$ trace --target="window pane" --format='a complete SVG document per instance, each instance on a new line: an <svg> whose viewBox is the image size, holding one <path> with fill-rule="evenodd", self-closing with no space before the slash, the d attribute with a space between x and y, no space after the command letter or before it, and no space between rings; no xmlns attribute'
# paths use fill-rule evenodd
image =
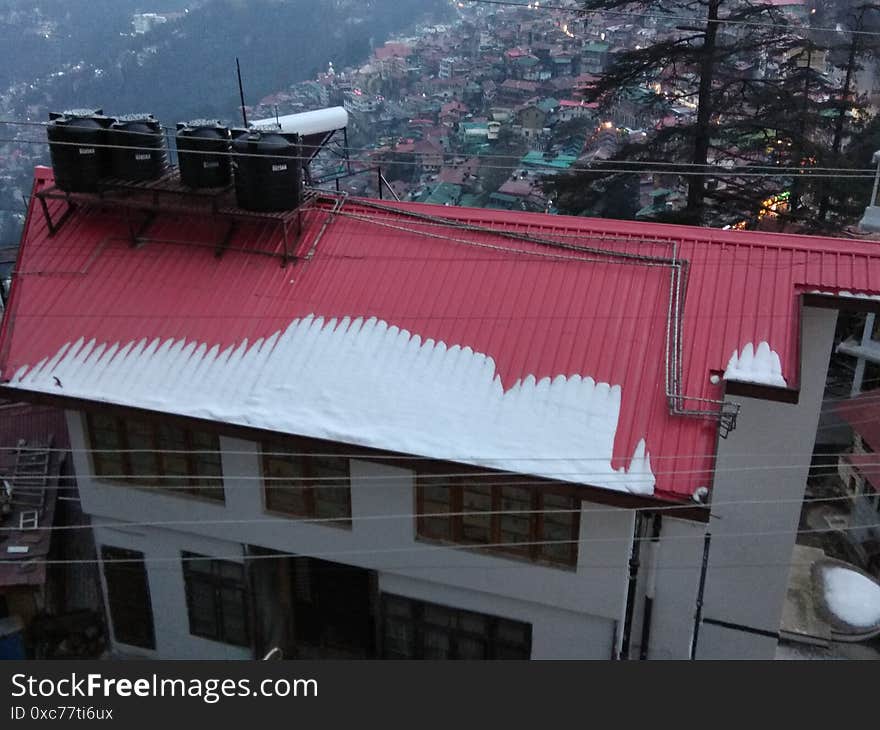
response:
<svg viewBox="0 0 880 730"><path fill-rule="evenodd" d="M298 515L309 515L303 460L297 456L267 455L264 459L264 479L267 509Z"/></svg>
<svg viewBox="0 0 880 730"><path fill-rule="evenodd" d="M190 628L191 634L213 638L219 638L219 628L216 621L215 590L211 584L195 577L191 577L188 582L189 612Z"/></svg>
<svg viewBox="0 0 880 730"><path fill-rule="evenodd" d="M452 485L442 480L422 479L418 487L421 491L422 506L421 511L424 515L435 514L445 514L451 511ZM452 539L452 523L454 518L446 517L433 518L425 516L421 518L420 523L421 529L420 533L427 537L432 537L440 539Z"/></svg>
<svg viewBox="0 0 880 730"><path fill-rule="evenodd" d="M526 643L528 639L528 626L522 623L505 620L498 620L496 627L496 638L500 641L507 643L522 644Z"/></svg>
<svg viewBox="0 0 880 730"><path fill-rule="evenodd" d="M387 615L391 615L405 617L410 617L411 613L411 603L405 599L399 599L393 596L386 596L385 603L385 611Z"/></svg>
<svg viewBox="0 0 880 730"><path fill-rule="evenodd" d="M351 514L350 499L350 483L349 460L345 458L326 456L307 457L307 466L314 503L315 516L321 518L350 518Z"/></svg>
<svg viewBox="0 0 880 730"><path fill-rule="evenodd" d="M346 488L328 487L321 483L313 484L312 490L315 507L315 516L319 518L345 518L340 521L343 525L345 521L350 521L351 514L350 501L350 490Z"/></svg>
<svg viewBox="0 0 880 730"><path fill-rule="evenodd" d="M105 581L107 586L108 608L115 637L118 642L150 649L155 648L153 620L148 581L143 553L124 549L102 546L101 551Z"/></svg>
<svg viewBox="0 0 880 730"><path fill-rule="evenodd" d="M491 515L470 515L464 514L462 518L462 541L467 544L482 544L491 542ZM484 485L467 485L462 488L462 512L487 512L492 510L492 502L491 487Z"/></svg>
<svg viewBox="0 0 880 730"><path fill-rule="evenodd" d="M485 634L487 630L486 617L479 614L467 612L460 612L458 626L461 631L477 634Z"/></svg>
<svg viewBox="0 0 880 730"><path fill-rule="evenodd" d="M531 649L530 624L502 619L483 614L391 595L383 594L384 657L430 659L452 659L529 658Z"/></svg>
<svg viewBox="0 0 880 730"><path fill-rule="evenodd" d="M132 477L139 482L148 482L156 484L162 487L166 486L166 480L160 478L160 472L157 455L155 451L154 430L151 423L137 420L125 420L125 430L128 450L128 457Z"/></svg>
<svg viewBox="0 0 880 730"><path fill-rule="evenodd" d="M93 459L95 475L120 478L124 475L123 456L119 450L123 448L123 444L118 421L115 417L97 413L87 415L90 445L93 451ZM100 451L104 448L108 451Z"/></svg>
<svg viewBox="0 0 880 730"><path fill-rule="evenodd" d="M453 628L455 625L455 611L442 606L431 604L425 604L423 608L423 620L426 624L430 624L437 627L444 627Z"/></svg>
<svg viewBox="0 0 880 730"><path fill-rule="evenodd" d="M486 646L486 642L473 637L460 635L456 639L456 658L461 659L483 659L487 657Z"/></svg>
<svg viewBox="0 0 880 730"><path fill-rule="evenodd" d="M188 447L185 429L163 422L157 427L157 439L159 448L161 452L161 460L163 473L166 477L162 482L177 488L185 488L189 486L189 480Z"/></svg>
<svg viewBox="0 0 880 730"><path fill-rule="evenodd" d="M560 541L553 544L541 545L541 552L544 557L558 562L571 563L576 552L576 541L578 537L575 531L576 523L576 501L572 498L549 494L543 494L543 533L538 539L542 541ZM553 513L552 510L565 510L567 511Z"/></svg>
<svg viewBox="0 0 880 730"><path fill-rule="evenodd" d="M223 638L226 642L239 645L248 645L247 611L244 592L236 588L223 588L220 593L222 604L221 609L223 624Z"/></svg>
<svg viewBox="0 0 880 730"><path fill-rule="evenodd" d="M243 580L243 565L229 561L214 561L215 569L220 578L240 584Z"/></svg>
<svg viewBox="0 0 880 730"><path fill-rule="evenodd" d="M192 431L190 435L193 452L191 456L193 474L192 485L197 488L194 492L202 496L223 501L222 480L222 468L219 450L219 438L216 434L199 431Z"/></svg>
<svg viewBox="0 0 880 730"><path fill-rule="evenodd" d="M426 628L423 632L422 643L423 659L445 659L450 658L450 639L449 634L442 630L430 628Z"/></svg>
<svg viewBox="0 0 880 730"><path fill-rule="evenodd" d="M385 618L384 629L384 658L414 658L413 647L414 630L411 624L404 620L389 616Z"/></svg>
<svg viewBox="0 0 880 730"><path fill-rule="evenodd" d="M531 511L532 490L521 487L511 487L505 486L501 488L501 512L526 512L522 515L506 514L500 515L500 543L528 543L531 538L530 524L536 519L535 511ZM519 553L529 553L529 545L523 544L510 548L511 551Z"/></svg>

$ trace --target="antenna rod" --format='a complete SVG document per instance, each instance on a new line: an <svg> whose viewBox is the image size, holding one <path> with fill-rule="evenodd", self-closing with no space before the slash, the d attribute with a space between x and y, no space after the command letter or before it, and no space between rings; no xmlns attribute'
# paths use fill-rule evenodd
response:
<svg viewBox="0 0 880 730"><path fill-rule="evenodd" d="M236 57L236 62L238 81L240 95L241 109L244 127L247 128L248 124L246 113L245 104L240 66L238 57Z"/></svg>

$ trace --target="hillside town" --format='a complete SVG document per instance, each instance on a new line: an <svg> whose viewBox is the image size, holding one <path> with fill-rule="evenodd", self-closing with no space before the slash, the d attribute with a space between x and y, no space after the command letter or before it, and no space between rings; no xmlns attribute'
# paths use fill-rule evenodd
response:
<svg viewBox="0 0 880 730"><path fill-rule="evenodd" d="M619 12L576 14L559 6L488 6L459 2L456 23L419 28L415 34L387 41L374 49L369 61L358 67L339 69L332 64L315 79L265 97L246 109L250 117L264 117L342 104L351 116L346 165L336 158L326 161L317 179L334 180L345 173L337 188L354 194L457 206L557 213L548 178L577 168L589 168L613 157L618 150L659 129L692 123L697 110L693 98L681 93L682 76L669 73L651 81L620 89L609 104L589 101L591 88L620 52L681 36L680 21L653 16L628 18ZM650 219L681 206L685 195L681 178L664 171L641 174L632 218ZM873 116L880 102L878 59L869 53L848 83L865 116ZM793 51L754 56L745 52L734 60L738 74L756 80L775 77ZM807 24L811 10L806 0L773 0L783 17L796 27ZM832 64L829 53L815 54L810 64L832 84L842 84L845 70ZM771 145L762 154L751 154L749 163L778 164ZM766 212L772 214L787 198L785 193L767 201ZM734 38L748 35L748 26L724 28ZM709 157L709 164L733 164L725 156ZM374 174L348 175L370 169Z"/></svg>

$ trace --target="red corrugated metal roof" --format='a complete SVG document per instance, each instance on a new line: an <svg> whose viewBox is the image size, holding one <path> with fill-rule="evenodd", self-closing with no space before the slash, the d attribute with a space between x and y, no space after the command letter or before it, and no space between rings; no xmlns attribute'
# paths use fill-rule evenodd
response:
<svg viewBox="0 0 880 730"><path fill-rule="evenodd" d="M862 393L857 396L839 402L834 409L835 414L844 420L865 442L868 446L876 452L880 452L880 392L875 390ZM875 464L879 461L875 456Z"/></svg>
<svg viewBox="0 0 880 730"><path fill-rule="evenodd" d="M178 214L160 214L148 228L149 244L131 248L125 217L117 210L80 209L53 238L32 201L10 304L0 339L0 366L5 380L24 364L33 365L79 336L108 343L143 338L187 338L224 346L269 335L308 313L329 317L374 316L426 338L469 347L492 356L505 388L520 378L579 374L622 386L622 406L614 444L615 469L626 465L640 439L647 441L659 497L682 500L710 481L718 422L670 415L664 395L665 343L670 286L669 267L592 256L455 228L453 224L469 223L581 245L688 261L683 314L683 394L719 400L725 386L709 382L712 371L723 371L734 350L766 340L779 355L788 386L798 386L798 294L810 290L880 293L880 254L875 244L838 239L730 231L607 220L394 203L381 212L353 199L334 218L325 208L308 212L298 254L314 249L312 257L282 268L277 260L232 249L215 258L212 243L218 235L209 219ZM278 230L262 223L240 224L229 249L278 247ZM415 220L405 212L447 217L451 224ZM36 189L51 185L51 170L37 169Z"/></svg>

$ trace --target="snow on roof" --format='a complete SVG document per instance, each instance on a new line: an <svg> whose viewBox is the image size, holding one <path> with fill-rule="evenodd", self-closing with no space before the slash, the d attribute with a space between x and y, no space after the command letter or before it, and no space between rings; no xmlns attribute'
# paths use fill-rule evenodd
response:
<svg viewBox="0 0 880 730"><path fill-rule="evenodd" d="M621 388L578 376L535 379L531 375L504 388L492 358L468 348L427 339L374 318L332 319L310 316L293 321L286 329L252 342L245 340L225 348L185 338L117 343L78 340L64 346L51 358L31 368L21 367L10 385L48 392L57 391L56 377L67 395L116 403L134 401L142 407L177 414L340 441L577 482L584 473L591 473L593 485L645 494L653 493L654 480L643 440L638 443L629 469L613 469L611 463L620 408ZM531 454L544 456L530 461Z"/></svg>
<svg viewBox="0 0 880 730"><path fill-rule="evenodd" d="M742 349L741 353L736 349L728 362L724 375L725 380L753 383L785 388L787 384L782 374L781 362L778 353L771 349L767 342L760 342L756 349L752 342L748 342Z"/></svg>
<svg viewBox="0 0 880 730"><path fill-rule="evenodd" d="M815 289L880 294L880 250L871 242L500 211L349 200L333 213L334 200L318 201L305 208L292 263L251 252L283 249L283 234L276 221L243 220L232 233L222 257L215 256L217 224L209 215L159 212L141 232L141 245L132 247L126 218L107 206L79 206L53 236L33 195L9 301L0 333L0 366L9 390L29 390L244 423L275 431L342 440L420 456L512 464L531 473L578 471L577 480L614 489L647 489L663 500L687 501L713 468L717 430L715 421L670 414L666 392L670 268L618 256L652 256L689 264L681 316L682 394L699 398L722 400L726 384L709 381L737 353L734 369L769 372L793 389L799 386L799 295ZM37 168L36 194L53 184L50 169ZM49 212L58 220L65 202L49 199ZM565 468L524 462L560 459ZM748 369L747 343L759 343ZM634 487L636 472L647 478ZM750 427L745 411L739 426Z"/></svg>
<svg viewBox="0 0 880 730"><path fill-rule="evenodd" d="M827 566L821 571L825 603L835 618L856 629L867 630L880 629L880 583L855 570L840 566Z"/></svg>

